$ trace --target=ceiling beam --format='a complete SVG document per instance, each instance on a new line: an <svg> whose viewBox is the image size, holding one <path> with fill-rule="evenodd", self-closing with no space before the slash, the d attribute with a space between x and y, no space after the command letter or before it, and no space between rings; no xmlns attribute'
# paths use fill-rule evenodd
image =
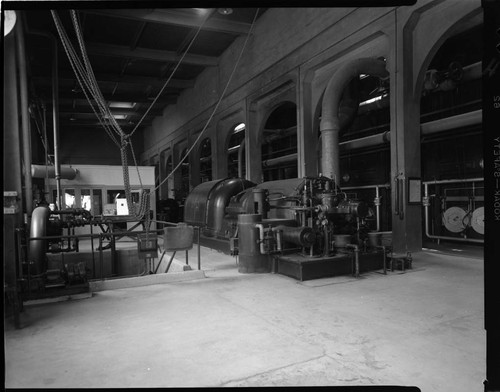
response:
<svg viewBox="0 0 500 392"><path fill-rule="evenodd" d="M157 23L167 25L172 25L183 26L193 28L198 28L202 22L202 17L180 10L152 9L138 9L96 10L88 9L83 12L130 19ZM218 18L210 18L205 23L202 29L209 31L217 31L236 35L245 34L250 31L251 24L247 23L231 21Z"/></svg>
<svg viewBox="0 0 500 392"><path fill-rule="evenodd" d="M95 116L95 114L90 107L74 107L59 106L59 112L61 115L70 114L77 114L84 115ZM117 115L125 115L135 117L143 117L143 111L140 112L135 109L115 108L110 108L111 113ZM151 117L161 116L163 110L157 110L149 112L146 118Z"/></svg>
<svg viewBox="0 0 500 392"><path fill-rule="evenodd" d="M124 46L96 43L89 43L86 47L88 54L116 57L123 57L150 60L164 62L173 62L177 63L182 56L176 53L177 52L152 49L138 48L131 50L130 47ZM216 57L191 54L186 54L182 62L185 64L197 65L205 67L218 65L218 58Z"/></svg>
<svg viewBox="0 0 500 392"><path fill-rule="evenodd" d="M132 84L138 84L156 87L163 87L167 79L168 78L158 78L145 76L125 75L121 76L116 74L98 73L96 76L97 81L100 82ZM171 79L168 84L167 88L183 89L188 88L193 88L195 84L195 80L189 80ZM59 81L66 82L75 82L77 78L69 74L59 74ZM33 78L37 83L51 85L51 80L45 76L40 76L34 75Z"/></svg>
<svg viewBox="0 0 500 392"><path fill-rule="evenodd" d="M154 98L148 99L144 98L140 98L137 96L118 94L113 96L105 95L104 96L105 101L126 102L134 102L138 104L150 105L153 102ZM85 105L89 105L83 93L76 94L68 93L59 94L59 103L62 105L72 105L74 101L75 104L80 106ZM161 97L155 102L155 106L165 106L171 104L175 104L177 100L177 96L168 96L166 97ZM52 97L48 97L43 99L44 103L49 106L52 104Z"/></svg>

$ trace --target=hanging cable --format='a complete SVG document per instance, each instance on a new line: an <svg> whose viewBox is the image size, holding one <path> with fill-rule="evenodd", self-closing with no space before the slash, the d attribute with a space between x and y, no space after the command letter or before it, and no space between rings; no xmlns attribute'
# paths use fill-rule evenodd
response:
<svg viewBox="0 0 500 392"><path fill-rule="evenodd" d="M169 179L173 173L177 171L187 157L194 148L201 138L208 126L216 112L226 92L238 66L248 42L254 27L260 8L258 8L255 15L250 28L236 62L225 86L218 101L215 106L210 116L205 125L192 145L187 151L175 168L167 175L167 177L156 186L154 190L155 191Z"/></svg>
<svg viewBox="0 0 500 392"><path fill-rule="evenodd" d="M152 108L161 95L182 62L184 58L195 41L202 28L206 22L209 18L211 14L208 14L198 28L195 34L179 60L170 75L157 95L151 104L142 117L138 122L132 131L129 136L131 137L135 132L138 128L141 123Z"/></svg>

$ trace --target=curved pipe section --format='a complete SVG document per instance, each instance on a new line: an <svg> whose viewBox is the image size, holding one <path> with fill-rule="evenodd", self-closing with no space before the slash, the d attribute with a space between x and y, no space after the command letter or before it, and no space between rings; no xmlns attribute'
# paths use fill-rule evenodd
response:
<svg viewBox="0 0 500 392"><path fill-rule="evenodd" d="M44 237L46 233L47 222L51 213L48 207L40 206L33 210L30 229L30 238L40 237ZM40 240L31 240L29 243L29 261L33 262L35 273L37 275L43 272L42 270L45 259L46 249L46 240L38 239Z"/></svg>
<svg viewBox="0 0 500 392"><path fill-rule="evenodd" d="M366 74L381 77L388 77L389 74L385 67L385 61L374 58L363 58L356 59L345 64L337 70L329 81L325 90L322 105L322 116L320 124L320 128L322 139L322 169L323 175L335 180L336 183L340 177L339 158L339 135L340 131L339 106L342 95L346 87L353 78L361 74Z"/></svg>

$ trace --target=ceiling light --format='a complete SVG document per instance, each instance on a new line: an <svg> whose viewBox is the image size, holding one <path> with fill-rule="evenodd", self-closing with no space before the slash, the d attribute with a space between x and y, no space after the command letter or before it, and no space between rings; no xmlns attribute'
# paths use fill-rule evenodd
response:
<svg viewBox="0 0 500 392"><path fill-rule="evenodd" d="M241 131L245 129L245 124L243 123L241 123L237 125L234 129L234 133L240 132Z"/></svg>
<svg viewBox="0 0 500 392"><path fill-rule="evenodd" d="M111 108L127 108L131 109L135 107L136 103L134 102L124 102L114 101L110 101L107 105Z"/></svg>
<svg viewBox="0 0 500 392"><path fill-rule="evenodd" d="M229 15L233 13L233 9L231 8L218 8L217 11L219 14L224 15Z"/></svg>

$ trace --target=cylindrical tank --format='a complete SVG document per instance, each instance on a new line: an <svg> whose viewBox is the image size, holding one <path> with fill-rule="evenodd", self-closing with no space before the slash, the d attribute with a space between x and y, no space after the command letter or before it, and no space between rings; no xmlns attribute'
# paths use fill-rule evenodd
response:
<svg viewBox="0 0 500 392"><path fill-rule="evenodd" d="M239 260L238 271L241 273L251 273L270 272L270 263L267 255L260 254L259 231L255 225L262 222L262 216L259 214L240 214L238 217L239 243Z"/></svg>
<svg viewBox="0 0 500 392"><path fill-rule="evenodd" d="M262 215L262 219L267 219L267 213L268 207L266 201L266 197L267 191L266 189L258 188L254 188L252 189L254 200L254 213Z"/></svg>

